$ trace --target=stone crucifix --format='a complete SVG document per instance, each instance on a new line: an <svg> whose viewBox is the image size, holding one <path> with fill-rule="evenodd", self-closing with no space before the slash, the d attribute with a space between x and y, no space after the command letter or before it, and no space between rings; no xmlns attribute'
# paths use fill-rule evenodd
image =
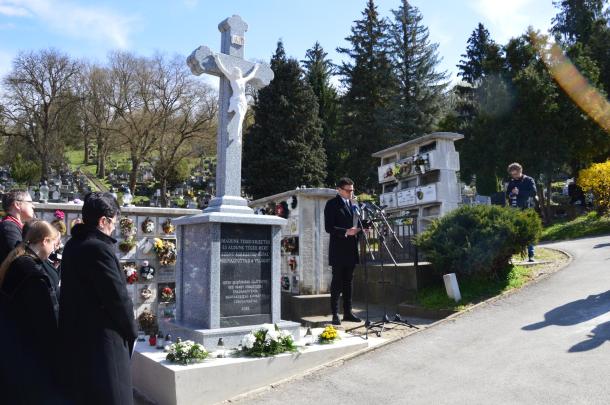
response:
<svg viewBox="0 0 610 405"><path fill-rule="evenodd" d="M247 24L236 14L220 23L218 28L221 33L221 53L215 53L205 46L199 46L187 59L187 63L193 74L200 75L204 73L220 77L217 146L216 196L210 203L205 212L218 212L253 213L241 195L242 126L248 106L246 94L246 85L249 84L257 89L264 87L270 83L274 76L273 72L267 64L249 62L244 59L244 47L245 39L244 35L248 28Z"/></svg>

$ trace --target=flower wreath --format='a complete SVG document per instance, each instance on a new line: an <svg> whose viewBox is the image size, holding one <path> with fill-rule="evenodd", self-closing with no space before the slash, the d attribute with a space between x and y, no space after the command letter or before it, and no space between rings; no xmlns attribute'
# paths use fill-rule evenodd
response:
<svg viewBox="0 0 610 405"><path fill-rule="evenodd" d="M143 300L147 300L151 298L153 293L151 289L147 287L143 287L145 288L142 288L140 294Z"/></svg>
<svg viewBox="0 0 610 405"><path fill-rule="evenodd" d="M126 280L128 284L133 284L138 281L138 274L136 269L134 265L132 264L125 264L123 267L123 271L125 272Z"/></svg>
<svg viewBox="0 0 610 405"><path fill-rule="evenodd" d="M166 302L164 303L170 302L174 299L175 295L174 291L172 288L168 287L164 287L161 292L161 302Z"/></svg>
<svg viewBox="0 0 610 405"><path fill-rule="evenodd" d="M171 218L167 218L163 223L162 226L163 232L166 234L170 234L174 233L175 229L174 225L172 223Z"/></svg>
<svg viewBox="0 0 610 405"><path fill-rule="evenodd" d="M124 253L128 253L129 252L136 246L136 242L133 236L130 237L119 242L118 246L120 251Z"/></svg>
<svg viewBox="0 0 610 405"><path fill-rule="evenodd" d="M174 243L170 241L161 239L155 237L153 247L157 255L159 262L162 266L166 266L175 264L176 260L176 247Z"/></svg>
<svg viewBox="0 0 610 405"><path fill-rule="evenodd" d="M126 217L122 217L120 220L119 224L120 228L120 232L123 237L127 239L135 235L135 228L134 221L130 218Z"/></svg>
<svg viewBox="0 0 610 405"><path fill-rule="evenodd" d="M150 234L154 232L155 228L155 224L153 220L149 217L148 217L142 222L141 226L142 232L146 234Z"/></svg>

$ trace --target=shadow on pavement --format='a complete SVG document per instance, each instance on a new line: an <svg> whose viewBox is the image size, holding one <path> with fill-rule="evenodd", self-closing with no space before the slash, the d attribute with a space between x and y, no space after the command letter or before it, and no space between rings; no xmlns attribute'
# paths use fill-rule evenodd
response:
<svg viewBox="0 0 610 405"><path fill-rule="evenodd" d="M571 347L567 352L574 353L587 351L595 349L602 345L605 342L610 340L610 321L609 321L596 326L591 332L588 336L589 338Z"/></svg>
<svg viewBox="0 0 610 405"><path fill-rule="evenodd" d="M564 326L570 326L585 322L610 311L610 290L603 293L591 295L584 299L577 300L563 305L548 311L544 316L544 320L540 322L534 323L523 327L522 330L531 331L538 330L551 325Z"/></svg>
<svg viewBox="0 0 610 405"><path fill-rule="evenodd" d="M594 246L594 249L597 249L606 247L610 247L610 243L601 243L603 244L598 244Z"/></svg>

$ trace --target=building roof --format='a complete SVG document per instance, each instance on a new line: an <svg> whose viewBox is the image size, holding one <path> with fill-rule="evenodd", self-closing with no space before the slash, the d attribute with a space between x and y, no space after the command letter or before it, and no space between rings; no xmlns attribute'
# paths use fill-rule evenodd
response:
<svg viewBox="0 0 610 405"><path fill-rule="evenodd" d="M392 153L405 149L407 147L411 146L424 144L434 140L440 139L454 141L460 140L464 138L464 136L460 134L451 132L435 132L433 133L427 134L415 139L396 145L374 153L371 155L374 157L380 158Z"/></svg>

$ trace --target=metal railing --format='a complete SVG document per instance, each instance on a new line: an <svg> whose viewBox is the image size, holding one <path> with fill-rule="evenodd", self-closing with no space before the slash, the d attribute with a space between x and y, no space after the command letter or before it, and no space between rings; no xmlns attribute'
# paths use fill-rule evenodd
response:
<svg viewBox="0 0 610 405"><path fill-rule="evenodd" d="M393 256L397 263L418 263L418 253L417 248L414 243L414 239L417 234L417 217L401 217L399 218L388 218L388 222L395 234L402 247L398 243L383 220L375 220L373 225L363 231L367 233L370 249L374 257L373 261L367 247L364 238L360 238L360 246L361 252L367 252L366 259L369 263L393 264L390 254ZM383 239L388 248L389 254L383 244ZM380 232L384 236L380 239Z"/></svg>

